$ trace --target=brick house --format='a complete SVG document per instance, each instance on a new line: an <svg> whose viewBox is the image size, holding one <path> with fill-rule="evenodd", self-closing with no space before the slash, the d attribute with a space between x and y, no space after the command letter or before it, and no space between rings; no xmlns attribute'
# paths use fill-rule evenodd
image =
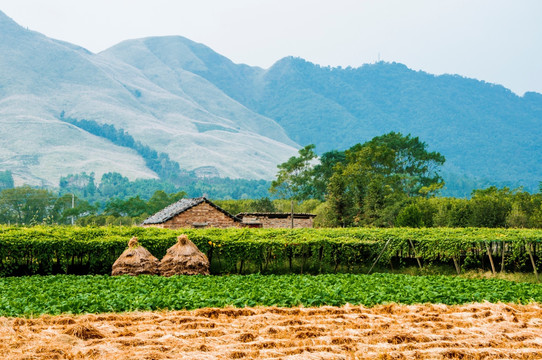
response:
<svg viewBox="0 0 542 360"><path fill-rule="evenodd" d="M146 219L143 223L143 227L156 227L172 229L183 228L198 228L213 227L218 228L243 227L242 220L239 218L230 214L204 197L198 198L182 199L170 205Z"/></svg>
<svg viewBox="0 0 542 360"><path fill-rule="evenodd" d="M292 222L291 213L240 213L235 216L241 219L244 225L248 227L269 228L292 228ZM315 214L301 213L294 213L294 228L312 228L314 219L316 216Z"/></svg>

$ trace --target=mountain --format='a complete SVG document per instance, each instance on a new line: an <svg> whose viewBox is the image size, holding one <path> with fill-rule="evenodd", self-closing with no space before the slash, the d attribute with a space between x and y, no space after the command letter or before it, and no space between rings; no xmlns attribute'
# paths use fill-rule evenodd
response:
<svg viewBox="0 0 542 360"><path fill-rule="evenodd" d="M209 72L196 67L185 67L212 82L227 94L254 111L276 120L293 140L302 145L313 143L319 152L335 149L344 149L391 131L417 136L428 144L429 150L441 152L447 159L443 172L448 185L446 195L467 196L473 188L495 184L513 187L522 186L531 191L537 190L542 177L542 161L539 155L542 150L542 95L531 91L520 97L502 86L454 75L437 76L420 71L414 71L401 64L380 62L355 68L338 68L322 67L298 58L288 57L279 61L267 70L247 71L244 66L233 66L222 61L219 68L228 70Z"/></svg>
<svg viewBox="0 0 542 360"><path fill-rule="evenodd" d="M268 69L236 64L204 45L179 36L155 37L125 41L99 54L94 54L78 46L55 40L22 28L0 12L0 144L0 170L12 170L18 183L57 185L60 176L83 171L99 174L109 171L117 171L130 178L154 178L158 175L150 170L137 152L74 126L80 120L113 125L129 134L136 141L177 161L182 169L231 178L273 179L277 165L295 154L298 147L314 143L319 153L334 149L342 150L391 131L417 136L428 144L429 150L441 152L447 159L443 173L447 184L446 195L465 196L474 188L495 184L536 190L542 178L541 154L542 146L542 94L530 93L519 96L502 86L454 75L437 76L421 71L414 71L402 64L380 62L355 68L322 67L299 58L285 57ZM62 117L73 120L68 124Z"/></svg>
<svg viewBox="0 0 542 360"><path fill-rule="evenodd" d="M337 69L323 68L300 59L288 58L276 64L266 74L267 81L262 93L266 98L277 99L275 103L266 102L254 110L276 119L299 144L314 143L322 150L348 147L357 142L363 142L377 135L393 131L412 134L419 137L428 144L429 148L441 152L446 158L445 174L454 173L481 181L491 181L513 186L523 185L532 190L537 189L538 182L542 180L541 154L542 148L542 94L528 93L521 98L504 87L454 75L435 76L424 72L411 70L402 64L382 63L367 65L354 69ZM325 136L321 129L331 125L334 136ZM451 177L447 176L449 188L458 184L451 184ZM294 104L303 104L301 108Z"/></svg>
<svg viewBox="0 0 542 360"><path fill-rule="evenodd" d="M232 178L269 179L274 176L276 165L296 153L297 146L276 122L252 111L226 95L208 80L181 68L172 68L162 62L150 51L138 58L140 67L147 69L146 73L105 53L95 54L77 46L48 38L41 34L24 29L0 12L0 122L0 163L3 170L11 170L17 183L57 186L59 177L70 173L95 172L98 179L103 172L116 171L130 178L157 178L156 174L145 166L144 160L134 151L92 134L64 121L60 117L114 125L118 129L123 129L136 140L156 151L166 153L185 170L197 170L201 168L204 172ZM175 45L175 38L161 40ZM186 53L185 57L197 60L196 56Z"/></svg>

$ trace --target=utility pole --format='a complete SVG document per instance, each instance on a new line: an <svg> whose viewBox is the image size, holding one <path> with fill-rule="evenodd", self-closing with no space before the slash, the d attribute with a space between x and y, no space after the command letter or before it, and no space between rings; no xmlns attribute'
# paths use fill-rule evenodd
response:
<svg viewBox="0 0 542 360"><path fill-rule="evenodd" d="M74 209L74 195L72 192L71 196L72 194L72 209ZM73 227L74 223L74 217L72 214L71 219L71 224Z"/></svg>
<svg viewBox="0 0 542 360"><path fill-rule="evenodd" d="M293 230L294 226L294 201L292 198L291 203L291 227Z"/></svg>

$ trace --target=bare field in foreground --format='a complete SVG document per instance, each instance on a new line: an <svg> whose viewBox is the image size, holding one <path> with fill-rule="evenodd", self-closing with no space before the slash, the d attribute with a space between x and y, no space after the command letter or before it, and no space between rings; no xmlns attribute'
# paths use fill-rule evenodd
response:
<svg viewBox="0 0 542 360"><path fill-rule="evenodd" d="M68 316L43 316L34 319L0 318L0 358L5 360L18 359L236 359L248 358L269 359L519 359L540 359L542 355L542 307L538 304L524 305L483 303L458 306L434 305L384 305L368 308L357 306L306 308L282 308L270 307L252 308L200 309L191 311L149 312Z"/></svg>

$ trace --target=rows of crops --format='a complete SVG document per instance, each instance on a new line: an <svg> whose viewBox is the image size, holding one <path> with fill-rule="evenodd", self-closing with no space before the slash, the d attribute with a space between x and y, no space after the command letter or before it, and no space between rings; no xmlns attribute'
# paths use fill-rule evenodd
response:
<svg viewBox="0 0 542 360"><path fill-rule="evenodd" d="M472 280L456 277L434 276L414 276L385 274L363 275L350 274L302 275L254 275L241 276L176 276L168 278L156 276L122 277L98 276L79 276L67 275L0 278L0 316L30 316L40 314L122 312L138 310L181 309L191 309L207 307L243 306L307 306L357 304L369 306L392 302L405 304L428 303L461 304L473 302L512 302L519 303L542 302L542 287L536 284L518 283L501 280Z"/></svg>
<svg viewBox="0 0 542 360"><path fill-rule="evenodd" d="M403 228L381 229L356 228L352 229L244 229L169 230L152 228L124 227L34 227L30 228L10 227L0 227L0 276L43 274L108 274L111 270L111 265L124 249L130 237L137 236L141 244L160 259L165 253L167 248L174 244L177 235L184 232L211 260L211 271L215 274L240 273L293 273L366 272L377 259L379 264L400 266L407 264L419 266L435 263L445 264L456 267L459 272L463 268L477 268L532 272L535 267L540 269L542 260L538 255L542 239L542 230L522 229L482 229L476 228L454 229L443 228L409 229Z"/></svg>

